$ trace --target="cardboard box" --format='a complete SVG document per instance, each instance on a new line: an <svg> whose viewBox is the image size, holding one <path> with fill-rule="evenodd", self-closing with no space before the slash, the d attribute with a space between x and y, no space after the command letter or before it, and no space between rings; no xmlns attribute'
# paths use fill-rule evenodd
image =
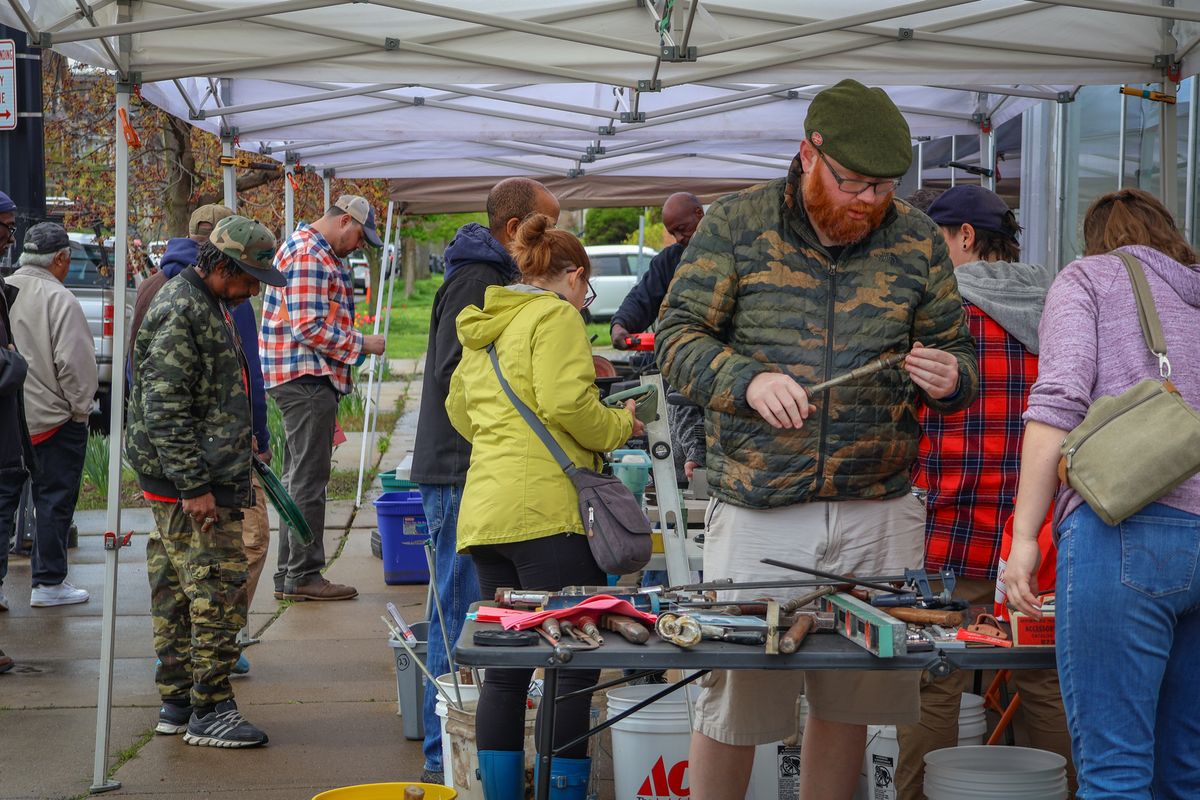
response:
<svg viewBox="0 0 1200 800"><path fill-rule="evenodd" d="M1055 611L1054 598L1051 596L1043 599L1041 619L1035 619L1017 611L1013 611L1011 617L1011 624L1013 641L1015 646L1055 646Z"/></svg>

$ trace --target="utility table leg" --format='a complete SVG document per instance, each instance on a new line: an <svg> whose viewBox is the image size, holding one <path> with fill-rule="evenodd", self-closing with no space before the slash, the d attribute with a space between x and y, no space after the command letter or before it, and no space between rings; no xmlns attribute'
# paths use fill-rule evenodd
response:
<svg viewBox="0 0 1200 800"><path fill-rule="evenodd" d="M535 800L549 800L551 773L551 763L554 746L554 732L556 716L558 668L546 668L544 672L543 697L539 712L542 716L540 729L537 736L538 781L535 790Z"/></svg>

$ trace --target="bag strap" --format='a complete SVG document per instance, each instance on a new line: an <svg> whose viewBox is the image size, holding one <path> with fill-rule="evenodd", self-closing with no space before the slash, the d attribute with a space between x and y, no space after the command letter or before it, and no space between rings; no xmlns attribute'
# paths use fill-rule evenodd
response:
<svg viewBox="0 0 1200 800"><path fill-rule="evenodd" d="M1161 378L1170 378L1171 366L1167 356L1167 345L1151 291L1140 261L1129 253L1117 250L1113 251L1123 262L1133 286L1140 324L1146 344L1159 361Z"/></svg>
<svg viewBox="0 0 1200 800"><path fill-rule="evenodd" d="M515 408L547 448L561 469L569 474L576 467L562 448L534 413L515 393L501 371L495 349L494 344L488 344L487 349L492 365L503 390Z"/></svg>

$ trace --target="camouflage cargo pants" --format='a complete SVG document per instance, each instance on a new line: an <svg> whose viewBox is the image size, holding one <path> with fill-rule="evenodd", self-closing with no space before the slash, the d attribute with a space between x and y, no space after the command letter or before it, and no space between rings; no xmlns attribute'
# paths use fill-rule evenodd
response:
<svg viewBox="0 0 1200 800"><path fill-rule="evenodd" d="M241 652L235 642L238 631L247 623L246 601L247 561L242 538L242 510L217 508L217 522L206 532L184 512L180 503L151 502L157 529L148 536L147 560L155 650L160 662L156 670L156 685L163 699L206 707L233 697L228 677Z"/></svg>

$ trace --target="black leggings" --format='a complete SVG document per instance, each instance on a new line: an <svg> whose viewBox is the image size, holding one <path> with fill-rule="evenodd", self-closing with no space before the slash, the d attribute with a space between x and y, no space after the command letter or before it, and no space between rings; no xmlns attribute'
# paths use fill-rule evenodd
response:
<svg viewBox="0 0 1200 800"><path fill-rule="evenodd" d="M528 590L557 590L569 585L604 585L607 576L594 562L586 536L565 533L522 542L471 547L471 554L478 576L482 597L487 600L493 597L497 588L506 587ZM478 750L516 751L524 749L524 731L527 691L533 672L532 668L487 668L477 708L476 728ZM558 747L584 734L590 723L591 693L585 693L559 703L557 708L554 745ZM558 692L560 696L595 685L599 681L600 670L563 669L559 672ZM587 740L561 755L567 758L582 758L587 756ZM538 722L539 728L543 718L539 711Z"/></svg>

